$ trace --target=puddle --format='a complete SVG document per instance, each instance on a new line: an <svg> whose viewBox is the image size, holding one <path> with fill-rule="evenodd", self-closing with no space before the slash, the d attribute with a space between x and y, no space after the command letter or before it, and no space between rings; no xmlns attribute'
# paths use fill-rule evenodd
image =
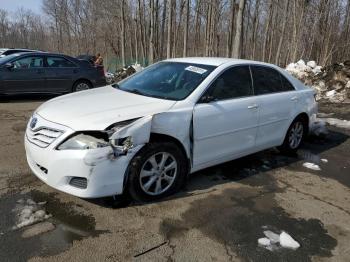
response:
<svg viewBox="0 0 350 262"><path fill-rule="evenodd" d="M0 254L6 258L12 258L16 261L18 260L25 261L34 256L48 256L58 254L70 248L74 240L80 240L86 237L96 237L101 234L107 232L95 230L95 221L93 217L77 212L73 203L62 203L55 197L55 193L48 194L37 191L33 191L25 195L17 194L3 196L0 200L0 208L2 211L0 214L0 234L0 249ZM55 225L55 230L29 238L22 238L22 232L31 227L27 227L17 230L10 230L16 223L15 213L11 211L16 205L17 200L30 198L37 202L47 201L45 208L48 213L52 214L53 217L47 220Z"/></svg>
<svg viewBox="0 0 350 262"><path fill-rule="evenodd" d="M297 219L292 217L277 205L273 197L274 194L262 189L241 187L240 189L226 189L221 195L211 195L203 199L196 200L192 203L190 208L183 214L181 220L170 219L164 220L161 225L160 230L165 237L169 240L178 238L186 234L191 229L196 228L210 238L220 242L235 253L244 260L251 261L287 261L293 259L293 261L311 261L311 257L315 255L329 257L332 255L331 250L337 245L337 241L329 235L319 220L313 219ZM293 238L301 244L300 248L296 250L281 249L272 252L262 247L258 246L257 239L265 236L261 233L264 227L276 232L283 230L293 235ZM274 183L271 179L265 183Z"/></svg>

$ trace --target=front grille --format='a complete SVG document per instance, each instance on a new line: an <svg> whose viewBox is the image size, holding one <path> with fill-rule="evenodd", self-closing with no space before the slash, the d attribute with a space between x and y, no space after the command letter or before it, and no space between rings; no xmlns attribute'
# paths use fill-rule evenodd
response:
<svg viewBox="0 0 350 262"><path fill-rule="evenodd" d="M71 179L69 183L70 185L81 189L86 189L87 187L87 179L85 178L78 177L75 177L71 178Z"/></svg>
<svg viewBox="0 0 350 262"><path fill-rule="evenodd" d="M54 129L47 127L40 127L32 131L29 127L27 130L27 136L29 141L35 144L40 147L44 148L48 146L56 140L57 138L63 134L63 131Z"/></svg>

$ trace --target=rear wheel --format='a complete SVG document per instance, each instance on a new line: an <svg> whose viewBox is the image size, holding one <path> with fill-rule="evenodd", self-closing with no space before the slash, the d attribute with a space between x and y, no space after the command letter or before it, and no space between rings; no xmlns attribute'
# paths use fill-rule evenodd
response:
<svg viewBox="0 0 350 262"><path fill-rule="evenodd" d="M73 87L73 92L75 92L91 89L92 87L91 83L87 82L89 81L82 80L80 80L76 82Z"/></svg>
<svg viewBox="0 0 350 262"><path fill-rule="evenodd" d="M128 190L133 199L140 201L150 201L162 198L178 191L182 185L186 176L186 159L180 149L175 144L167 142L162 143L151 143L146 145L131 162L128 180Z"/></svg>
<svg viewBox="0 0 350 262"><path fill-rule="evenodd" d="M284 142L279 148L282 152L287 153L295 153L303 142L305 137L307 128L306 123L302 118L296 118L292 123L289 128L286 135Z"/></svg>

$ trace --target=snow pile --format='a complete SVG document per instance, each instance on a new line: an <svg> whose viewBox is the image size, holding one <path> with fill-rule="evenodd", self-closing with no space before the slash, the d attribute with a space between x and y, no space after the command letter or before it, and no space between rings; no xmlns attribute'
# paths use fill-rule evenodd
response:
<svg viewBox="0 0 350 262"><path fill-rule="evenodd" d="M52 216L51 214L47 214L44 208L46 202L41 202L37 203L31 199L23 200L25 199L21 199L17 201L17 205L13 211L17 213L17 224L13 227L14 231L15 229L19 229L46 220Z"/></svg>
<svg viewBox="0 0 350 262"><path fill-rule="evenodd" d="M144 69L141 65L136 62L135 64L131 65L135 71L135 72L139 72L143 70Z"/></svg>
<svg viewBox="0 0 350 262"><path fill-rule="evenodd" d="M286 70L294 76L317 91L316 100L324 100L332 102L346 102L350 101L350 61L346 61L342 63L324 67L317 65L315 61L310 61L306 63L304 60L299 60L298 62L287 65Z"/></svg>
<svg viewBox="0 0 350 262"><path fill-rule="evenodd" d="M283 231L279 234L277 234L269 230L267 230L262 232L266 236L263 238L259 238L258 240L258 244L263 247L271 251L273 251L281 247L295 250L299 248L300 244L296 241L287 233Z"/></svg>
<svg viewBox="0 0 350 262"><path fill-rule="evenodd" d="M127 77L132 75L133 74L141 71L144 69L140 64L136 63L135 64L128 66L125 67L116 71L114 79L114 82L118 82Z"/></svg>

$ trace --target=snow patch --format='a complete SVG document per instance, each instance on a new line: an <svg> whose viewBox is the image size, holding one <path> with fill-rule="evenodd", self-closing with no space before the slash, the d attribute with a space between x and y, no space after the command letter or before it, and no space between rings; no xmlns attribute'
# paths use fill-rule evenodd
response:
<svg viewBox="0 0 350 262"><path fill-rule="evenodd" d="M322 120L329 124L330 125L335 126L339 128L348 129L350 129L350 121L346 120L343 120L335 118L323 118Z"/></svg>
<svg viewBox="0 0 350 262"><path fill-rule="evenodd" d="M320 171L321 169L318 165L313 163L308 162L304 162L306 163L303 163L303 166L310 169L317 171Z"/></svg>
<svg viewBox="0 0 350 262"><path fill-rule="evenodd" d="M15 208L14 210L13 208L13 212L17 213L17 223L14 227L13 225L13 230L18 229L35 224L43 221L53 216L51 214L47 214L43 206L47 203L45 202L41 202L37 203L31 199L23 200L25 199L19 199Z"/></svg>
<svg viewBox="0 0 350 262"><path fill-rule="evenodd" d="M258 245L268 250L272 251L276 250L280 248L286 248L295 250L299 248L300 244L292 238L289 234L284 231L283 231L279 234L277 234L269 230L266 230L262 232L266 236L258 239Z"/></svg>
<svg viewBox="0 0 350 262"><path fill-rule="evenodd" d="M283 231L280 235L280 243L282 247L291 249L295 250L299 248L300 246L301 245L290 236L290 235Z"/></svg>

